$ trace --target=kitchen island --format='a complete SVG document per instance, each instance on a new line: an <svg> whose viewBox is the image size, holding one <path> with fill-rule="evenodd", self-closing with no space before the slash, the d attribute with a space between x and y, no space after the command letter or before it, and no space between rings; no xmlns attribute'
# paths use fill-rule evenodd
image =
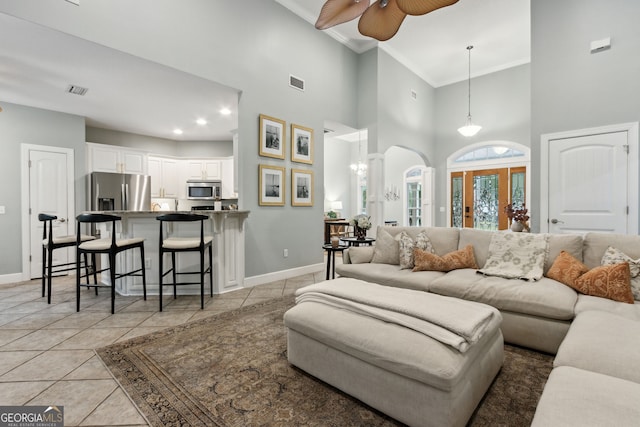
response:
<svg viewBox="0 0 640 427"><path fill-rule="evenodd" d="M209 220L205 221L205 235L213 235L213 288L215 295L242 288L244 283L245 262L244 257L244 223L250 212L243 210L201 210L182 212L208 216ZM155 217L165 213L177 213L173 211L102 211L97 213L113 214L121 217L122 221L116 224L116 232L120 238L139 237L145 238L145 267L147 283L147 294L158 295L159 281L159 231L160 223ZM122 295L143 295L142 277L129 276L116 281L116 292ZM140 268L140 257L136 251L127 251L120 254L117 263L119 271L130 271ZM176 256L178 271L199 271L199 256L195 253L181 253ZM174 225L182 236L199 236L199 223L175 223ZM200 289L198 284L178 287L179 294L200 294ZM110 224L101 224L98 228L101 238L110 237ZM173 294L172 286L167 286L166 281L171 277L165 277L164 294ZM104 283L109 284L108 274L104 274L100 280ZM168 258L164 260L165 270L170 264L170 255L164 255ZM107 256L102 256L101 265L108 265ZM207 274L205 281L205 293L209 290ZM189 281L198 280L196 276L186 276Z"/></svg>

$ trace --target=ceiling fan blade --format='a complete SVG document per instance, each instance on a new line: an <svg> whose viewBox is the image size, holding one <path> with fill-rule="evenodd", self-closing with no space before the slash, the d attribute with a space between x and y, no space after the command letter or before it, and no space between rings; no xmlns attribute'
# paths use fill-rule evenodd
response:
<svg viewBox="0 0 640 427"><path fill-rule="evenodd" d="M361 15L366 10L369 5L369 0L327 0L323 6L315 26L318 30L323 30L331 27L354 19Z"/></svg>
<svg viewBox="0 0 640 427"><path fill-rule="evenodd" d="M443 7L449 6L453 4L458 2L458 0L397 0L398 5L399 9L409 15L422 15L433 11Z"/></svg>
<svg viewBox="0 0 640 427"><path fill-rule="evenodd" d="M380 41L386 41L396 34L406 15L406 13L399 9L396 0L380 0L370 6L362 15L358 24L358 28L361 34L374 38Z"/></svg>

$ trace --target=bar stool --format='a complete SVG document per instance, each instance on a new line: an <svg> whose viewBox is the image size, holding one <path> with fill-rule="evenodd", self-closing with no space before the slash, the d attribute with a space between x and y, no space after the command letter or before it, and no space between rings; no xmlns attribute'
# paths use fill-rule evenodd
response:
<svg viewBox="0 0 640 427"><path fill-rule="evenodd" d="M173 285L174 300L177 296L176 287L180 285L187 285L200 284L201 309L204 309L204 278L206 273L209 273L210 279L210 291L211 297L213 296L212 247L212 236L204 236L204 221L210 219L206 216L197 214L170 213L161 215L156 218L160 223L159 246L159 310L163 310L162 298L163 296L163 277L172 272L173 283L167 283L167 285ZM183 237L169 236L169 230L165 233L164 229L169 227L169 223L184 222L195 222L200 220L200 230L199 237ZM176 252L199 252L200 260L200 271L178 272L176 269ZM199 273L200 277L199 282L177 282L177 275L194 275ZM164 273L163 260L165 253L171 253L171 268ZM208 250L209 266L205 270L205 264L204 260L206 247ZM167 223L167 227L162 225Z"/></svg>
<svg viewBox="0 0 640 427"><path fill-rule="evenodd" d="M75 270L76 261L72 262L54 264L53 257L53 250L77 245L77 235L54 236L53 221L58 220L58 216L41 213L38 216L39 221L43 222L42 262L42 298L46 293L48 304L51 304L52 285L52 278L54 274ZM95 237L83 234L79 237L82 242L95 239ZM87 276L89 273L89 268L86 253L83 260ZM59 221L64 223L64 218Z"/></svg>
<svg viewBox="0 0 640 427"><path fill-rule="evenodd" d="M115 302L115 284L117 279L129 276L141 276L143 281L143 290L144 300L146 300L146 280L144 256L144 238L134 238L116 239L116 222L121 220L121 217L115 215L105 214L88 213L77 216L77 259L80 259L80 255L91 254L95 267L95 254L107 254L109 258L109 267L99 270L93 269L94 280L94 284L86 283L81 283L80 264L76 263L76 281L77 311L80 311L80 287L84 286L88 288L94 287L97 295L98 288L103 287L111 287L111 313L114 314ZM116 257L118 253L139 247L140 253L141 268L124 273L116 273ZM108 223L111 222L111 237L84 242L81 242L81 226L85 223ZM96 278L98 273L104 272L109 269L110 279L110 285L98 284Z"/></svg>

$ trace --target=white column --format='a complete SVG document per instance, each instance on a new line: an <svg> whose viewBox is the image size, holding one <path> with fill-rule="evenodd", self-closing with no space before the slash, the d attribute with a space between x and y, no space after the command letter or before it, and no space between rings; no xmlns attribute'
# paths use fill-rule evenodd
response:
<svg viewBox="0 0 640 427"><path fill-rule="evenodd" d="M372 238L376 235L377 226L384 225L384 154L378 153L372 153L367 156L368 167L367 168L367 213L371 216L372 228L369 234Z"/></svg>

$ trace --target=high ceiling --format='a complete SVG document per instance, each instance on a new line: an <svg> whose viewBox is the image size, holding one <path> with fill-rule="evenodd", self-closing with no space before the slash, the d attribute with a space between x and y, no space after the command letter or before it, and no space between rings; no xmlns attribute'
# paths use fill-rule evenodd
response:
<svg viewBox="0 0 640 427"><path fill-rule="evenodd" d="M363 52L377 45L433 86L437 87L467 79L468 73L468 54L465 47L472 44L472 76L482 75L530 62L530 0L460 0L456 3L422 16L407 16L396 35L385 43L360 35L357 30L357 19L325 30L330 35L358 52ZM325 0L275 0L313 25L317 19Z"/></svg>
<svg viewBox="0 0 640 427"><path fill-rule="evenodd" d="M0 13L0 101L85 116L87 125L176 140L201 141L232 141L231 131L237 128L237 114L238 92L225 86L100 45ZM84 96L67 93L70 84L89 89ZM220 113L221 108L230 108L231 114L225 116ZM207 120L207 125L198 125L195 121L201 118ZM175 127L184 130L182 135L173 134Z"/></svg>

